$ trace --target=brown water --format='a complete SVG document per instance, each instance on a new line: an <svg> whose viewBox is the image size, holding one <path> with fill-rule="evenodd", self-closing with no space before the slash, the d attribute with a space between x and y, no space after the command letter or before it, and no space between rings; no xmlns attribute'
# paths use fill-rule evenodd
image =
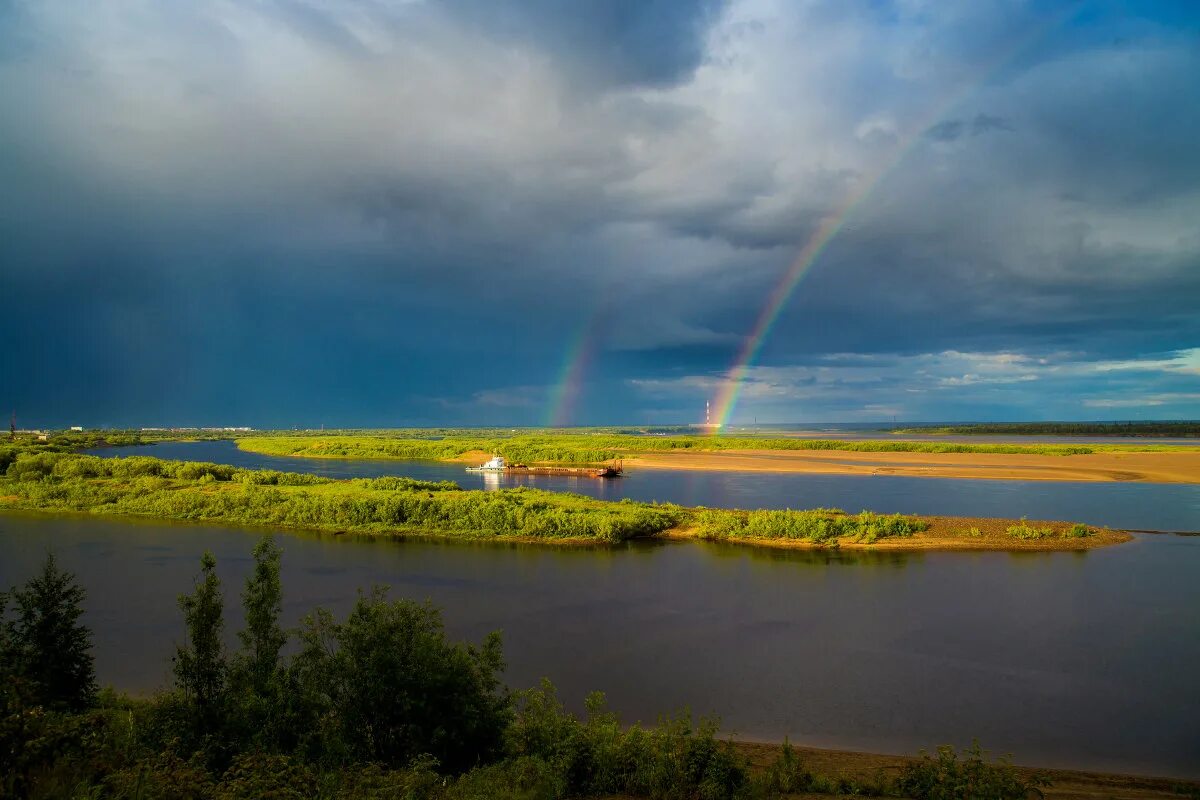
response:
<svg viewBox="0 0 1200 800"><path fill-rule="evenodd" d="M284 545L285 616L290 624L317 604L345 612L359 587L388 583L397 597L430 598L443 609L450 634L475 640L494 628L504 630L510 685L523 688L548 675L576 708L588 690L602 689L626 719L652 721L658 713L685 707L722 716L724 729L751 738L885 752L910 752L944 743L968 744L973 737L995 752L1013 752L1019 762L1200 778L1200 537L1142 536L1128 545L1085 553L838 553L764 550L695 543L634 543L614 548L562 548L286 535ZM26 579L51 546L88 589L87 621L96 632L97 668L102 681L141 692L164 684L172 645L183 632L174 598L189 587L203 549L214 551L229 597L236 598L257 532L219 526L0 514L0 587ZM239 621L230 608L230 643Z"/></svg>

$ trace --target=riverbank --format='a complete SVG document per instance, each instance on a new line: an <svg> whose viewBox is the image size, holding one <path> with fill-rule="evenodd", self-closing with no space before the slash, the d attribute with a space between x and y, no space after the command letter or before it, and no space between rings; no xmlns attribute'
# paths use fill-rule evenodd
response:
<svg viewBox="0 0 1200 800"><path fill-rule="evenodd" d="M1035 774L1042 774L1052 782L1042 790L1047 800L1179 800L1200 795L1200 781L1187 781L1169 778L1061 769L1049 769L1018 766L1017 770L1026 780ZM793 746L801 762L812 772L859 783L875 782L880 775L894 781L906 766L917 761L915 757ZM752 771L764 770L778 757L780 744L735 741L733 745L737 753L748 761ZM825 795L797 794L795 798L829 797Z"/></svg>
<svg viewBox="0 0 1200 800"><path fill-rule="evenodd" d="M625 501L611 502L577 495L524 488L495 491L465 490L454 483L391 477L337 480L309 474L243 469L226 465L136 457L112 459L65 453L39 453L19 455L0 479L0 509L121 515L157 519L199 520L328 532L552 543L612 543L645 538L691 538L768 546L873 548L895 550L1084 550L1128 541L1129 534L1060 522L845 513L837 509L787 510L730 510Z"/></svg>
<svg viewBox="0 0 1200 800"><path fill-rule="evenodd" d="M1061 455L1030 453L955 452L939 453L873 451L801 450L783 451L746 449L705 452L681 452L643 453L626 457L625 466L637 468L686 470L764 472L812 474L881 475L966 479L1109 482L1200 483L1200 451L1142 452L1111 451Z"/></svg>

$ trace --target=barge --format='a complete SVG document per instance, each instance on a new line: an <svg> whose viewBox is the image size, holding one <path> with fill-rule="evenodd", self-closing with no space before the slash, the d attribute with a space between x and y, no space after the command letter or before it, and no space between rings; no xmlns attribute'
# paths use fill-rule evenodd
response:
<svg viewBox="0 0 1200 800"><path fill-rule="evenodd" d="M619 477L622 473L622 467L618 465L607 465L583 467L557 466L530 466L522 464L508 464L502 456L496 456L478 467L467 467L465 471L472 472L495 473L527 475L550 475L601 478L610 478Z"/></svg>

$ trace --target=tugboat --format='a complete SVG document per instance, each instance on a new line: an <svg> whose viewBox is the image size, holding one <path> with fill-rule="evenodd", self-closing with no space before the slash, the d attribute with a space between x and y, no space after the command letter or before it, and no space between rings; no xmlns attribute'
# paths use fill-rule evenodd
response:
<svg viewBox="0 0 1200 800"><path fill-rule="evenodd" d="M504 458L500 456L494 456L493 458L481 465L476 467L467 467L465 471L472 472L505 472L508 468Z"/></svg>
<svg viewBox="0 0 1200 800"><path fill-rule="evenodd" d="M558 475L599 478L611 478L621 476L623 470L621 464L592 467L536 466L529 466L522 464L508 464L503 457L498 455L476 467L467 467L466 471L471 472L534 475Z"/></svg>

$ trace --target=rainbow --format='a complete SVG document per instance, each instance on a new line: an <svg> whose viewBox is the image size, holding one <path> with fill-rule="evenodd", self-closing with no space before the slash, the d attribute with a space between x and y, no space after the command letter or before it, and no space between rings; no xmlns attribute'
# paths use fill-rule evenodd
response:
<svg viewBox="0 0 1200 800"><path fill-rule="evenodd" d="M582 325L570 340L556 379L551 387L542 427L565 427L569 422L582 392L583 380L596 348L599 330L603 327L600 322L605 315L601 309L596 309Z"/></svg>
<svg viewBox="0 0 1200 800"><path fill-rule="evenodd" d="M972 94L1000 69L1034 42L1075 15L1083 2L1075 2L1066 10L1022 36L1013 44L1003 49L998 56L984 63L946 100L936 105L934 111L899 140L891 156L883 160L878 167L857 183L856 188L830 213L825 216L770 293L749 334L744 340L730 369L726 372L717 392L715 406L715 426L710 430L715 433L728 424L744 387L747 373L797 287L845 225L852 214L915 147L929 130L945 118L949 111Z"/></svg>

